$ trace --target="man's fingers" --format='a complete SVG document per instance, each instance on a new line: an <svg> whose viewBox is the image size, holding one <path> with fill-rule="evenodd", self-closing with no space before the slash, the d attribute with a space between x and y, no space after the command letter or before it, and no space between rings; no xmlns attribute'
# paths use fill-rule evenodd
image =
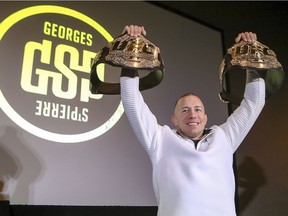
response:
<svg viewBox="0 0 288 216"><path fill-rule="evenodd" d="M238 35L235 39L236 44L237 43L241 41L242 40L246 42L252 43L256 41L257 39L257 35L255 33L251 32L245 32L238 34Z"/></svg>
<svg viewBox="0 0 288 216"><path fill-rule="evenodd" d="M127 26L129 25L125 26L123 31L122 34L126 32L128 32L126 33L132 36L140 36L141 34L146 35L146 32L143 26L131 25Z"/></svg>

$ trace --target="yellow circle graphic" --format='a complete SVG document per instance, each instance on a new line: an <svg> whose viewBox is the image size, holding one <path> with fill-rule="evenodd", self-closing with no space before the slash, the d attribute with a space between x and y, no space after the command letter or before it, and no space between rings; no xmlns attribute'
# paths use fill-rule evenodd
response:
<svg viewBox="0 0 288 216"><path fill-rule="evenodd" d="M75 143L87 141L97 137L105 133L115 125L122 115L124 111L123 106L121 100L116 110L110 118L103 124L99 127L87 132L83 133L75 134L71 135L54 133L42 129L32 124L20 116L10 105L4 96L0 89L0 106L7 116L18 125L25 130L38 137L51 141L63 143ZM5 19L0 25L0 42L7 31L15 24L21 20L26 18L30 16L47 13L59 14L72 17L84 22L89 25L96 30L109 42L113 40L113 37L99 24L95 21L89 17L79 12L65 7L49 5L42 5L40 6L34 6L26 8L14 13Z"/></svg>

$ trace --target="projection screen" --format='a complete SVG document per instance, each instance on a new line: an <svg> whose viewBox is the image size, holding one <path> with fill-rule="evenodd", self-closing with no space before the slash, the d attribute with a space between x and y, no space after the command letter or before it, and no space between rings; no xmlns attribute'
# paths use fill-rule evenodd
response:
<svg viewBox="0 0 288 216"><path fill-rule="evenodd" d="M160 48L165 67L165 77L159 86L142 92L146 102L158 118L159 124L172 126L170 119L176 98L186 92L194 92L203 98L208 115L208 126L222 123L227 116L227 106L218 99L219 85L218 70L223 54L221 36L221 32L182 16L172 13L146 2L99 2L23 1L1 1L0 6L0 75L1 118L0 133L0 182L2 186L1 196L9 199L12 204L51 205L108 205L147 206L156 205L152 186L151 163L134 135L125 115L119 95L91 95L89 79L91 63L97 52L114 38L120 35L125 25L136 24L145 26L147 37ZM120 69L103 67L102 79L111 78L119 82Z"/></svg>

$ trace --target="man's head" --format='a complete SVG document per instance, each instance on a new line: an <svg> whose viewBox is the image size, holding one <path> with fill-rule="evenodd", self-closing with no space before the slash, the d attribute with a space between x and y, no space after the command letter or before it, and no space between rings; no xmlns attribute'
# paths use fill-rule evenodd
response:
<svg viewBox="0 0 288 216"><path fill-rule="evenodd" d="M174 114L172 117L172 122L182 136L196 140L201 138L207 122L207 115L206 115L204 106L202 102L199 97L191 93L190 93L183 95L176 101L174 110Z"/></svg>

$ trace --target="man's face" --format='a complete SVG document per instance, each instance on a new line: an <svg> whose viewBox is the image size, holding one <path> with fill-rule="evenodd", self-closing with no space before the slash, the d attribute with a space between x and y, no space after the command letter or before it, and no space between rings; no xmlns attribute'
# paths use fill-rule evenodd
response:
<svg viewBox="0 0 288 216"><path fill-rule="evenodd" d="M189 95L181 98L176 105L175 109L174 114L172 117L172 123L177 127L178 131L181 135L185 137L194 139L196 140L201 138L207 122L207 116L205 113L204 105L203 104L199 97L193 95Z"/></svg>

